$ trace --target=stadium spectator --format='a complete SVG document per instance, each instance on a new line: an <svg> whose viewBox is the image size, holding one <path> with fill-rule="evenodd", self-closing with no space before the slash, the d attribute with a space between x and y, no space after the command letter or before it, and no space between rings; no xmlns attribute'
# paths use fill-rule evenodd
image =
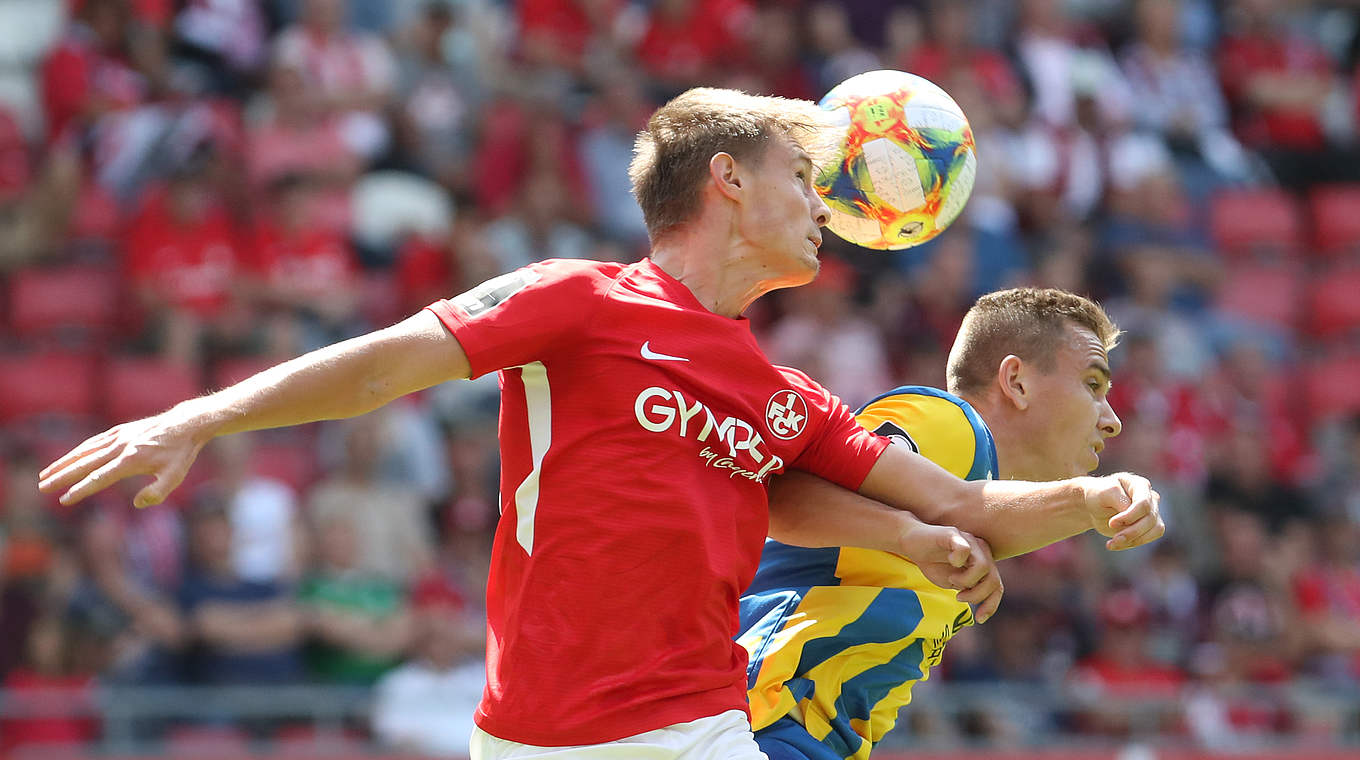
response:
<svg viewBox="0 0 1360 760"><path fill-rule="evenodd" d="M406 45L398 51L396 97L400 107L396 113L399 138L409 139L413 144L408 147L416 166L450 189L468 186L467 165L473 144L477 116L488 85L481 70L484 65L477 46L492 44L487 40L478 41L472 35L465 18L469 13L467 8L454 9L443 2L428 2L406 30ZM457 48L449 43L449 39L460 32L465 38Z"/></svg>
<svg viewBox="0 0 1360 760"><path fill-rule="evenodd" d="M407 581L429 566L432 560L432 528L420 493L412 488L409 481L388 481L380 476L385 454L393 444L389 423L393 410L381 410L343 424L343 461L339 471L315 486L308 498L308 513L314 521L344 520L353 527L357 555L353 563L362 574L389 579L398 583Z"/></svg>
<svg viewBox="0 0 1360 760"><path fill-rule="evenodd" d="M126 491L110 495L108 502L84 515L78 538L82 577L68 604L74 620L110 644L111 658L102 676L113 684L171 684L180 677L179 656L187 632L173 597L182 577L183 538L180 517L176 509L149 511L132 509Z"/></svg>
<svg viewBox="0 0 1360 760"><path fill-rule="evenodd" d="M1337 175L1336 162L1323 153L1328 144L1320 115L1331 90L1332 65L1322 47L1310 39L1294 34L1282 18L1283 10L1267 0L1234 0L1227 9L1228 29L1218 49L1218 73L1233 114L1233 127L1244 144L1261 152L1280 183L1296 189Z"/></svg>
<svg viewBox="0 0 1360 760"><path fill-rule="evenodd" d="M1360 679L1360 531L1354 521L1344 514L1333 514L1319 522L1314 531L1314 543L1318 550L1310 563L1293 578L1294 603L1299 611L1308 671L1342 688L1356 684Z"/></svg>
<svg viewBox="0 0 1360 760"><path fill-rule="evenodd" d="M188 366L196 366L215 349L244 342L253 326L251 314L243 311L237 289L242 262L237 232L211 183L206 158L199 158L177 169L164 188L145 197L124 238L125 267L138 304L147 316L149 335L157 350L169 359Z"/></svg>
<svg viewBox="0 0 1360 760"><path fill-rule="evenodd" d="M853 75L882 68L876 52L859 41L851 32L851 19L848 11L842 4L831 2L814 2L804 11L807 15L805 30L809 40L809 49L815 60L816 83L819 90L824 92Z"/></svg>
<svg viewBox="0 0 1360 760"><path fill-rule="evenodd" d="M305 618L293 598L293 589L285 579L246 580L237 570L230 502L226 494L209 488L198 494L188 516L191 563L177 595L185 623L189 653L186 669L189 681L209 685L255 684L287 684L301 681L304 675L301 647Z"/></svg>
<svg viewBox="0 0 1360 760"><path fill-rule="evenodd" d="M660 0L648 9L645 27L635 51L637 60L656 85L669 94L677 94L685 89L713 79L722 65L730 63L734 50L744 45L751 23L753 10L747 0Z"/></svg>
<svg viewBox="0 0 1360 760"><path fill-rule="evenodd" d="M312 640L308 652L308 661L312 674L323 682L370 686L384 673L398 664L410 645L414 629L414 622L404 587L397 581L365 571L360 564L360 534L352 516L342 513L314 512L312 520L316 536L318 566L303 582L298 595ZM379 502L366 505L374 512L382 512L373 508Z"/></svg>
<svg viewBox="0 0 1360 760"><path fill-rule="evenodd" d="M83 140L105 113L134 107L146 101L151 95L153 83L144 67L144 62L137 59L136 28L126 0L85 0L63 37L41 66L41 85L48 146L62 139Z"/></svg>
<svg viewBox="0 0 1360 760"><path fill-rule="evenodd" d="M351 32L345 28L346 0L304 0L299 23L282 31L274 42L273 52L275 63L299 72L308 97L315 100L323 112L339 118L341 134L347 146L358 155L373 158L387 147L390 136L381 114L389 105L396 79L396 65L391 52L380 38Z"/></svg>
<svg viewBox="0 0 1360 760"><path fill-rule="evenodd" d="M341 120L328 113L309 91L309 87L300 68L277 61L269 70L268 87L257 103L248 129L247 164L252 190L258 196L264 194L273 183L294 175L307 177L318 185L322 224L336 230L348 229L350 220L349 203L350 189L362 166L360 154L345 141Z"/></svg>
<svg viewBox="0 0 1360 760"><path fill-rule="evenodd" d="M992 118L1006 125L1016 125L1022 122L1025 99L1021 84L1011 63L998 52L979 45L975 36L975 10L972 4L934 0L929 3L926 18L927 33L920 44L909 51L906 57L896 62L898 68L914 73L940 85L952 93L964 84L962 80L968 79L967 85L979 90ZM972 120L973 110L965 110Z"/></svg>
<svg viewBox="0 0 1360 760"><path fill-rule="evenodd" d="M0 750L9 755L61 752L90 741L98 734L98 720L88 713L95 705L94 678L100 655L98 644L73 628L59 613L49 612L34 623L25 640L26 655L22 666L9 672L0 683L8 697L37 708L33 715L0 719Z"/></svg>
<svg viewBox="0 0 1360 760"><path fill-rule="evenodd" d="M301 575L309 555L306 529L302 522L295 491L289 484L258 474L254 467L255 436L246 435L213 442L209 449L215 477L202 487L217 493L227 506L227 516L231 525L232 573L243 582L281 583L296 582Z"/></svg>
<svg viewBox="0 0 1360 760"><path fill-rule="evenodd" d="M1135 5L1135 37L1120 57L1121 68L1129 83L1131 95L1138 106L1132 114L1136 126L1160 133L1177 157L1183 172L1192 174L1202 166L1214 175L1200 180L1201 195L1212 187L1205 187L1206 182L1248 179L1251 171L1246 154L1228 129L1229 123L1227 105L1211 62L1183 42L1181 4L1178 0L1140 0Z"/></svg>
<svg viewBox="0 0 1360 760"><path fill-rule="evenodd" d="M412 655L406 662L382 676L375 685L372 722L375 735L383 745L399 751L435 756L460 756L466 752L473 732L472 716L485 686L484 650L485 646L484 619L471 611L460 593L438 575L429 575L412 590L414 625Z"/></svg>
<svg viewBox="0 0 1360 760"><path fill-rule="evenodd" d="M1101 629L1099 648L1093 655L1078 663L1072 676L1072 685L1084 707L1076 718L1084 731L1097 734L1127 736L1143 721L1163 722L1170 726L1171 716L1147 713L1148 706L1137 704L1141 700L1174 701L1185 678L1179 670L1154 658L1149 641L1151 610L1138 591L1127 587L1106 593L1100 603L1099 613ZM1146 722L1140 728L1146 730Z"/></svg>
<svg viewBox="0 0 1360 760"><path fill-rule="evenodd" d="M281 176L270 184L266 201L259 210L247 259L242 269L255 312L268 315L268 350L272 356L288 358L358 333L359 299L358 261L347 240L338 231L318 221L321 198L313 179L305 175L291 174Z"/></svg>
<svg viewBox="0 0 1360 760"><path fill-rule="evenodd" d="M836 387L842 399L853 408L868 402L876 395L894 386L890 379L889 360L883 348L883 339L875 324L861 316L854 301L854 271L847 265L834 259L824 263L818 279L807 287L788 293L782 301L787 311L763 342L772 360L781 364L797 366L828 387Z"/></svg>

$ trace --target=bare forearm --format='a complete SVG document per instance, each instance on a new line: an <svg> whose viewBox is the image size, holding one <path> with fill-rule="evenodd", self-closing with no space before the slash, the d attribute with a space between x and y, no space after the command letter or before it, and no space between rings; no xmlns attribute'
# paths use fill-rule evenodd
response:
<svg viewBox="0 0 1360 760"><path fill-rule="evenodd" d="M792 470L773 479L769 487L770 518L768 534L771 538L790 545L810 547L849 546L886 551L901 552L900 541L902 531L911 523L917 521L914 515L865 497L805 472Z"/></svg>
<svg viewBox="0 0 1360 760"><path fill-rule="evenodd" d="M456 375L427 372L421 374L396 372L392 368L412 363L409 352L428 350L420 336L403 335L390 328L316 350L271 368L216 393L182 403L175 411L183 413L187 421L214 436L354 416L369 412L401 396ZM440 366L442 356L426 356L429 367Z"/></svg>
<svg viewBox="0 0 1360 760"><path fill-rule="evenodd" d="M859 494L898 509L908 510L924 522L940 525L950 525L985 539L990 544L997 559L1019 555L1080 533L1092 527L1083 492L1071 481L1040 483L1013 481L962 481L927 459L900 447L889 447L861 486Z"/></svg>

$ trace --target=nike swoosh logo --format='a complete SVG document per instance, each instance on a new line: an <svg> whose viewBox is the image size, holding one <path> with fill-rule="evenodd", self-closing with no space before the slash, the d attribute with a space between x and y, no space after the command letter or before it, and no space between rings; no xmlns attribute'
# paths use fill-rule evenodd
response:
<svg viewBox="0 0 1360 760"><path fill-rule="evenodd" d="M688 358L658 353L651 350L649 346L650 341L645 341L641 348L641 355L644 359L662 361L676 361L689 362Z"/></svg>

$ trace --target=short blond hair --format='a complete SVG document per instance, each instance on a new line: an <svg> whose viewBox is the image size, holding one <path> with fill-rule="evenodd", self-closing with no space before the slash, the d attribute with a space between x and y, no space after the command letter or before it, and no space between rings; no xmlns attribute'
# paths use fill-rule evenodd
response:
<svg viewBox="0 0 1360 760"><path fill-rule="evenodd" d="M1121 332L1102 307L1091 299L1063 290L1051 288L1015 288L982 295L966 314L948 359L947 372L948 390L953 393L982 392L993 382L999 365L1007 355L1013 354L1047 372L1056 367L1056 355L1070 325L1090 330L1109 353L1116 345Z"/></svg>
<svg viewBox="0 0 1360 760"><path fill-rule="evenodd" d="M724 151L739 161L761 159L772 138L786 135L808 151L815 165L823 164L830 148L827 114L813 102L779 97L751 95L734 89L692 88L671 100L653 113L645 129L637 135L629 173L633 194L642 209L648 232L653 241L695 217L700 209L702 187L712 156Z"/></svg>

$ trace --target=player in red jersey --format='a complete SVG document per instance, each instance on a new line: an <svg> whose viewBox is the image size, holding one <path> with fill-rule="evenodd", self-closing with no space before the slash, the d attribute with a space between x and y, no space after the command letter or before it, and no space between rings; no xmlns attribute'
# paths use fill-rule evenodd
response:
<svg viewBox="0 0 1360 760"><path fill-rule="evenodd" d="M840 401L800 372L770 365L739 315L762 293L812 281L827 210L811 184L820 113L814 104L696 88L658 110L640 136L630 173L652 237L652 255L635 265L550 260L501 276L394 326L299 357L228 388L92 437L43 471L40 486L70 505L124 477L148 474L155 479L134 498L139 506L158 503L178 484L205 441L232 432L356 415L437 382L501 371L502 510L488 584L488 685L478 712L472 757L761 758L746 717L744 650L734 642L739 594L753 577L772 511L779 539L799 534L827 543L898 551L912 558L988 616L999 601L1002 586L983 539L1016 543L1049 541L1094 527L1132 546L1155 539L1162 531L1156 496L1144 479L1126 476L1055 483L968 483L860 428ZM873 498L845 500L843 513L784 497L767 504L767 488L775 475L796 467ZM925 524L904 509L914 509L965 529Z"/></svg>

